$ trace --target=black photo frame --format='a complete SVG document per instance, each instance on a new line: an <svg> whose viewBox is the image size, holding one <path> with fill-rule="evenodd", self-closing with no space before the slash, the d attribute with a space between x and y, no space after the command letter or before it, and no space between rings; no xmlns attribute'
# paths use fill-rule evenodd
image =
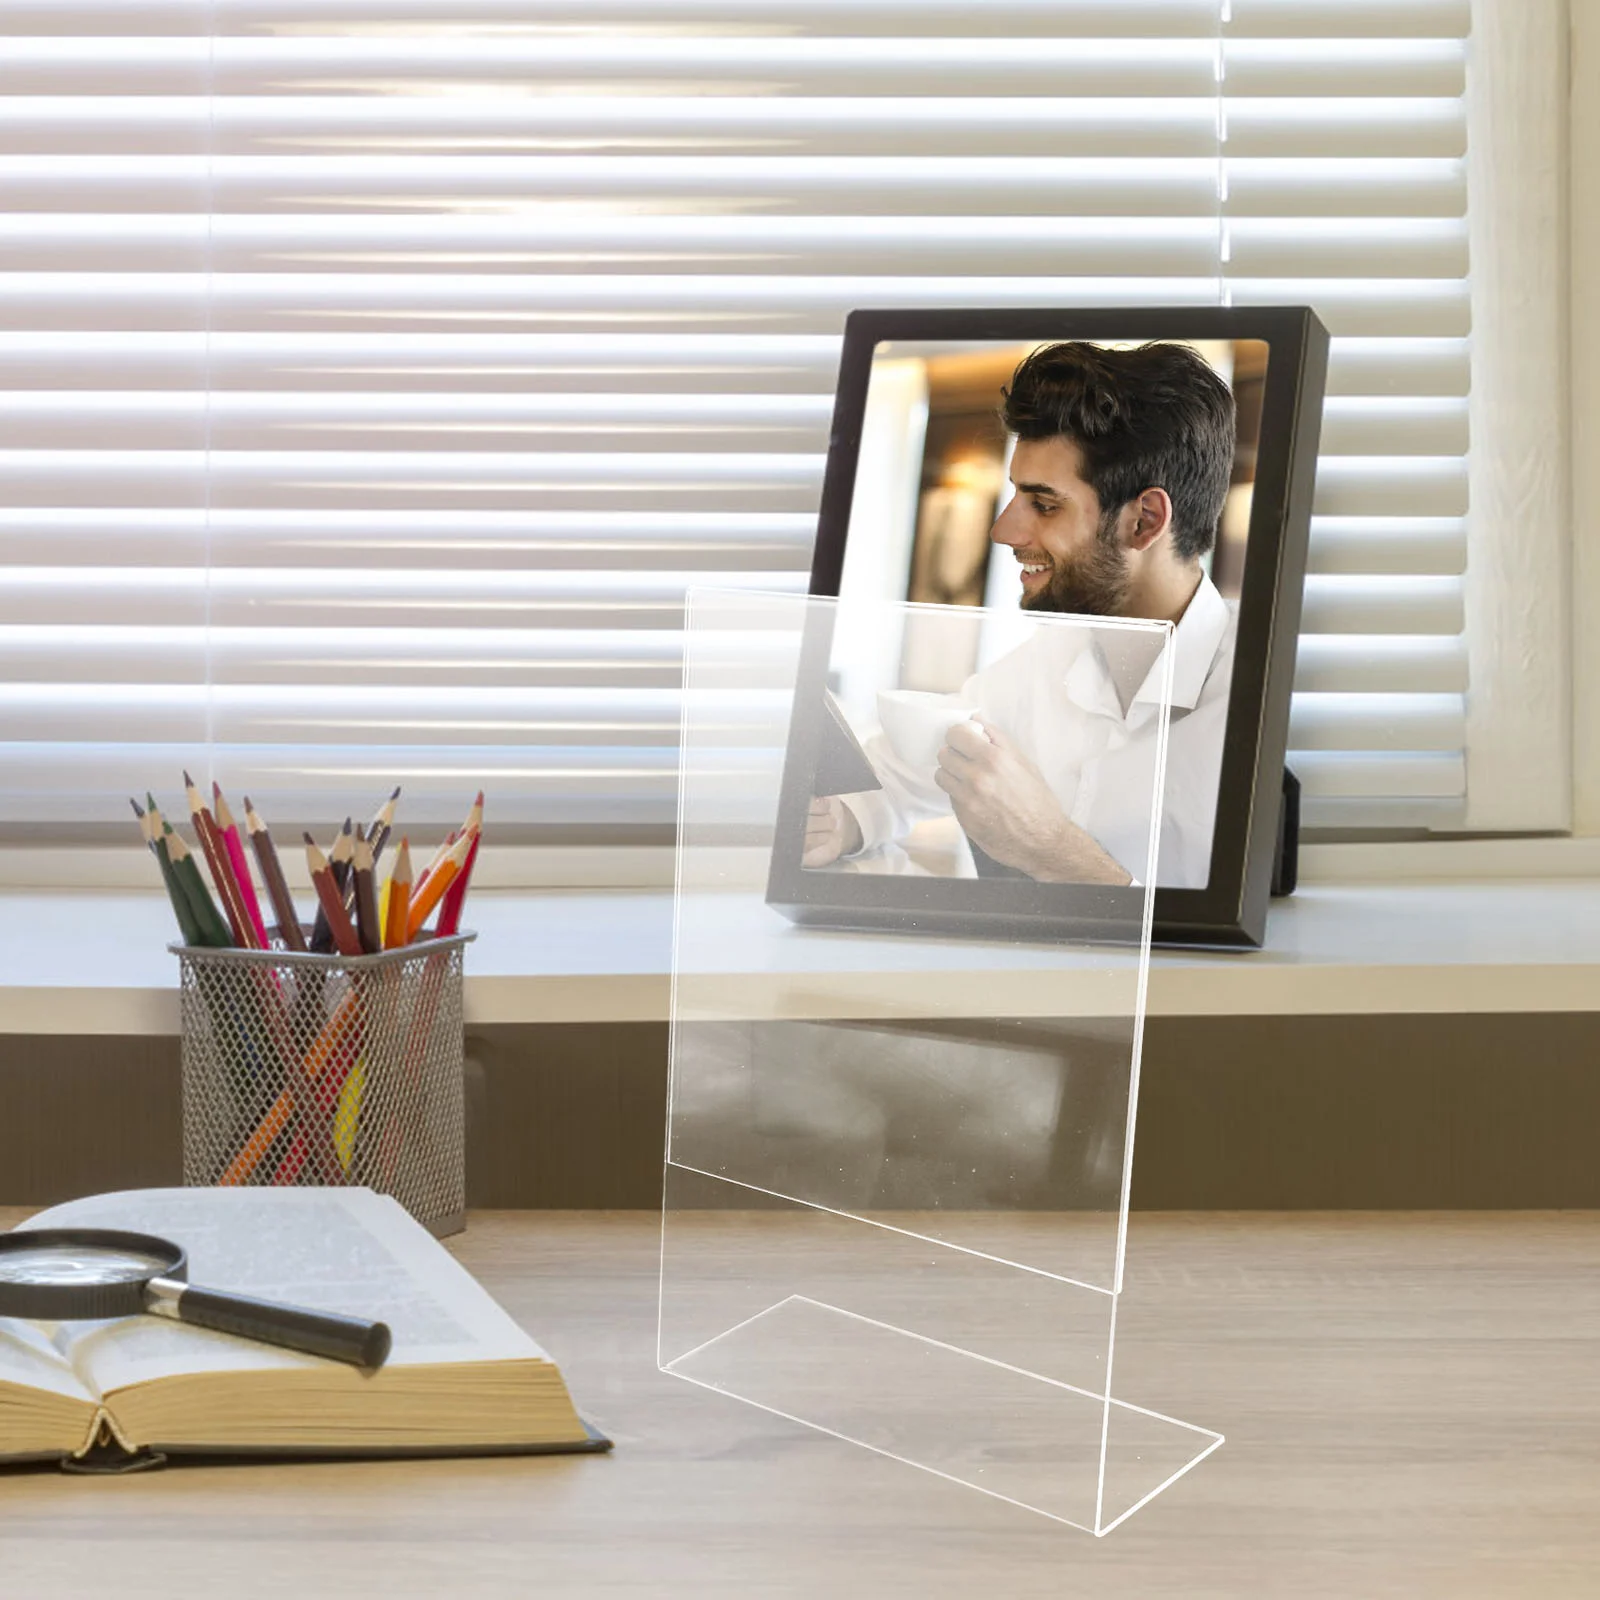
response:
<svg viewBox="0 0 1600 1600"><path fill-rule="evenodd" d="M1153 939L1164 944L1252 947L1262 944L1274 876L1283 889L1282 838L1292 782L1284 767L1329 346L1328 332L1309 307L1232 307L875 310L851 313L846 324L810 583L812 596L839 596L874 352L884 341L1263 341L1268 347L1248 536L1238 600L1236 644L1208 881L1204 888L1156 888ZM799 924L1049 939L1083 937L1109 921L1126 928L1140 890L1037 883L1026 879L941 879L814 872L801 867L799 841L824 734L821 708L829 641L813 628L802 655L801 688L815 678L819 711L812 716L797 702L786 759L783 806L768 884L768 902Z"/></svg>

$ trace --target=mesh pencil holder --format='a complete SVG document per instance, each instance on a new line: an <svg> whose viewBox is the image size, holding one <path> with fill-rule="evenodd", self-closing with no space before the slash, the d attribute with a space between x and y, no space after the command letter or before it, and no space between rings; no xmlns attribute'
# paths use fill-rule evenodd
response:
<svg viewBox="0 0 1600 1600"><path fill-rule="evenodd" d="M180 962L184 1182L188 1185L360 1185L392 1196L438 1235L464 1226L465 1200L463 1105L463 951L476 934L464 932L362 957L171 945Z"/></svg>

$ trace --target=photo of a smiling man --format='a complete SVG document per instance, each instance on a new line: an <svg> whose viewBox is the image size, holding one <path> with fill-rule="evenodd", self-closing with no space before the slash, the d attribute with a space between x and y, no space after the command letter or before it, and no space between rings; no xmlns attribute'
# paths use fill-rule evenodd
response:
<svg viewBox="0 0 1600 1600"><path fill-rule="evenodd" d="M1016 604L1026 611L1173 623L1172 701L1157 879L1160 885L1196 889L1207 884L1233 661L1241 555L1227 535L1247 523L1254 438L1240 450L1237 352L1163 341L1126 348L1072 340L1024 352L985 415L963 426L956 410L928 410L929 378L923 378L923 479L911 518L907 597L957 604ZM1144 872L1147 828L1127 821L1149 804L1159 725L1150 633L1129 629L1124 649L1115 630L1047 630L988 663L953 663L931 616L921 638L909 623L890 706L879 697L880 726L860 730L881 789L811 801L801 863L810 869L873 870L929 822L953 816L962 844L954 873L1026 877L1043 882L1126 884ZM937 715L942 701L947 728L933 766L906 760L891 723L912 715ZM956 371L980 395L985 387L970 356L921 359L923 374Z"/></svg>

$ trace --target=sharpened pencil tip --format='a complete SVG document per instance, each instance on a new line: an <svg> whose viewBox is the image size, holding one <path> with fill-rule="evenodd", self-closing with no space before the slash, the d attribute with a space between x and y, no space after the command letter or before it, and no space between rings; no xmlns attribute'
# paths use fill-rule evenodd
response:
<svg viewBox="0 0 1600 1600"><path fill-rule="evenodd" d="M316 842L311 833L307 830L303 835L305 843L309 846L315 847Z"/></svg>
<svg viewBox="0 0 1600 1600"><path fill-rule="evenodd" d="M347 815L342 827L341 832L348 834L353 832L353 819Z"/></svg>
<svg viewBox="0 0 1600 1600"><path fill-rule="evenodd" d="M391 801L397 800L401 793L401 786L397 785L392 792L390 797Z"/></svg>
<svg viewBox="0 0 1600 1600"><path fill-rule="evenodd" d="M186 787L194 787L193 779L187 769L185 769L183 775Z"/></svg>
<svg viewBox="0 0 1600 1600"><path fill-rule="evenodd" d="M249 796L245 795L243 798L244 807L248 810L254 810L253 806Z"/></svg>
<svg viewBox="0 0 1600 1600"><path fill-rule="evenodd" d="M136 816L142 819L145 813L134 798L129 797L129 802Z"/></svg>

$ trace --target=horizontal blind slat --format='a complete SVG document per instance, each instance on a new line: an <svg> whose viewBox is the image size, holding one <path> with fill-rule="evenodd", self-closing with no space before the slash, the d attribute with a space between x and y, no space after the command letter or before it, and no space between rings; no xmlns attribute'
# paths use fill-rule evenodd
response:
<svg viewBox="0 0 1600 1600"><path fill-rule="evenodd" d="M666 22L715 34L752 30L798 38L852 34L893 37L1027 35L1046 37L1214 37L1217 26L1217 0L987 0L978 14L967 0L764 0L758 20L751 17L749 0L679 0L665 17L659 0L543 0L535 17L524 0L462 0L448 11L448 29L440 26L444 14L437 0L217 0L214 8L195 0L152 0L133 6L97 0L5 0L0 5L0 30L21 35L104 34L150 35L207 33L213 18L222 37L261 37L265 31L292 28L334 39L410 27L449 35L463 30L486 29L538 37L582 29L663 30ZM1470 26L1469 0L1311 0L1291 5L1282 0L1231 0L1230 35L1284 38L1465 38Z"/></svg>
<svg viewBox="0 0 1600 1600"><path fill-rule="evenodd" d="M1458 575L1466 571L1467 523L1464 517L1352 518L1318 517L1312 521L1308 571L1319 575Z"/></svg>
<svg viewBox="0 0 1600 1600"><path fill-rule="evenodd" d="M1219 41L1217 0L888 0L700 0L461 0L223 0L213 6L0 1L0 179L0 662L35 694L11 697L0 811L101 812L88 772L124 772L209 730L257 799L315 814L356 783L412 776L422 802L453 811L470 772L494 773L507 817L643 822L671 816L671 736L684 587L693 580L803 588L844 312L869 305L1313 303L1335 334L1292 737L1307 771L1307 816L1445 816L1460 806L1469 323L1465 237L1465 0L1237 0ZM17 759L44 751L60 772L23 771Z"/></svg>
<svg viewBox="0 0 1600 1600"><path fill-rule="evenodd" d="M1302 634L1460 634L1463 624L1463 595L1461 579L1455 576L1381 575L1352 576L1313 574L1306 578L1302 620Z"/></svg>
<svg viewBox="0 0 1600 1600"><path fill-rule="evenodd" d="M1368 751L1360 753L1297 749L1291 746L1287 761L1311 799L1344 798L1456 799L1465 793L1465 763L1460 753Z"/></svg>
<svg viewBox="0 0 1600 1600"><path fill-rule="evenodd" d="M1393 692L1464 694L1468 684L1466 648L1460 635L1306 634L1299 641L1294 682L1295 692L1348 694Z"/></svg>
<svg viewBox="0 0 1600 1600"><path fill-rule="evenodd" d="M775 336L650 333L569 335L389 334L306 335L220 332L210 334L210 369L217 391L303 388L313 374L319 391L368 389L380 377L386 392L414 388L482 394L514 378L517 392L666 392L714 385L713 392L833 394L839 347L837 334ZM85 390L185 388L202 404L208 340L204 329L107 332L0 330L0 388ZM1466 396L1470 377L1466 339L1335 339L1330 356L1329 396Z"/></svg>
<svg viewBox="0 0 1600 1600"><path fill-rule="evenodd" d="M1295 694L1289 734L1290 747L1298 751L1344 751L1459 752L1465 743L1465 711L1460 694L1316 692L1299 692Z"/></svg>

